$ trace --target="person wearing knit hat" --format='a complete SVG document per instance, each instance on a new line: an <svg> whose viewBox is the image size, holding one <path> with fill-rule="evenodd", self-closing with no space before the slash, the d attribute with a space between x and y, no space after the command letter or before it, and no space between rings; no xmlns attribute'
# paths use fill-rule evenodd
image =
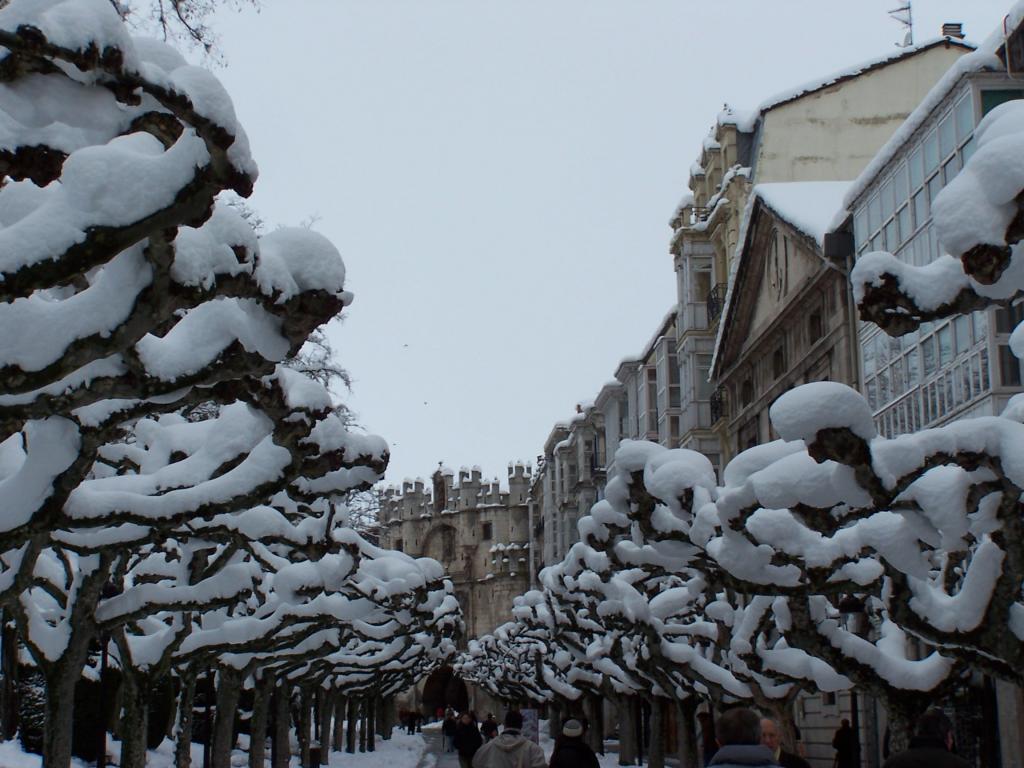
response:
<svg viewBox="0 0 1024 768"><path fill-rule="evenodd" d="M590 747L583 739L585 730L583 725L578 719L569 719L563 724L562 735L558 738L548 768L600 768L596 755Z"/></svg>

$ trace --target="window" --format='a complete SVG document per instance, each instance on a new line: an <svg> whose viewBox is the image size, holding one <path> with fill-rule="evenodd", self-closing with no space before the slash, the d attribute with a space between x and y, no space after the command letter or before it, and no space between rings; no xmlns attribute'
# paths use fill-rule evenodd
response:
<svg viewBox="0 0 1024 768"><path fill-rule="evenodd" d="M741 392L740 399L742 407L748 406L752 401L754 396L753 381L748 377L741 385Z"/></svg>
<svg viewBox="0 0 1024 768"><path fill-rule="evenodd" d="M982 115L986 115L990 111L1001 104L1012 100L1024 98L1024 90L1018 89L992 89L982 91L981 96L981 101Z"/></svg>
<svg viewBox="0 0 1024 768"><path fill-rule="evenodd" d="M710 266L707 262L700 264L694 264L692 273L691 294L688 300L692 303L702 303L706 301L711 290L711 277Z"/></svg>
<svg viewBox="0 0 1024 768"><path fill-rule="evenodd" d="M483 522L482 525L482 532L481 537L483 541L491 540L493 535L492 526L493 524L490 522Z"/></svg>
<svg viewBox="0 0 1024 768"><path fill-rule="evenodd" d="M823 329L822 315L820 311L816 310L809 315L808 322L808 338L809 344L812 344L824 336Z"/></svg>
<svg viewBox="0 0 1024 768"><path fill-rule="evenodd" d="M712 386L709 380L711 364L711 355L707 354L697 354L696 361L695 376L696 374L695 389L696 395L698 400L709 400L712 392Z"/></svg>
<svg viewBox="0 0 1024 768"><path fill-rule="evenodd" d="M772 367L773 379L777 379L781 377L785 374L786 369L784 348L780 346L773 354L772 363Z"/></svg>
<svg viewBox="0 0 1024 768"><path fill-rule="evenodd" d="M1000 345L998 346L999 354L1000 382L1004 386L1019 386L1021 382L1020 362L1007 345Z"/></svg>

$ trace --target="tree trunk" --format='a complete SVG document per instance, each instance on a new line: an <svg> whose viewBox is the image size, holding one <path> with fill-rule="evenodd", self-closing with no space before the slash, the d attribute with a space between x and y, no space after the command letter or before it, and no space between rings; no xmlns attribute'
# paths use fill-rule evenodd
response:
<svg viewBox="0 0 1024 768"><path fill-rule="evenodd" d="M918 717L925 712L930 702L917 695L912 694L903 696L890 694L883 699L888 718L889 740L889 754L891 755L907 749ZM859 739L861 734L856 734Z"/></svg>
<svg viewBox="0 0 1024 768"><path fill-rule="evenodd" d="M393 696L386 697L381 697L379 701L378 714L380 721L378 728L378 732L383 740L390 740L394 728L397 723L396 716L396 710Z"/></svg>
<svg viewBox="0 0 1024 768"><path fill-rule="evenodd" d="M662 700L658 698L651 698L650 703L650 718L649 741L647 747L649 768L664 768L665 762L664 737L664 724Z"/></svg>
<svg viewBox="0 0 1024 768"><path fill-rule="evenodd" d="M149 676L139 674L129 666L122 669L122 696L123 728L120 764L122 768L145 768L148 730L148 697L150 682Z"/></svg>
<svg viewBox="0 0 1024 768"><path fill-rule="evenodd" d="M311 768L310 761L310 749L312 717L311 718L312 698L308 685L302 685L300 689L299 717L297 724L297 738L300 754L300 765L304 768Z"/></svg>
<svg viewBox="0 0 1024 768"><path fill-rule="evenodd" d="M562 722L562 708L561 699L556 697L549 706L549 737L553 739L557 739L561 736Z"/></svg>
<svg viewBox="0 0 1024 768"><path fill-rule="evenodd" d="M290 756L290 745L289 741L290 729L290 706L288 684L287 680L282 679L273 694L274 704L274 717L272 747L272 768L289 768Z"/></svg>
<svg viewBox="0 0 1024 768"><path fill-rule="evenodd" d="M678 721L677 725L678 761L681 768L695 768L698 764L697 737L695 719L695 714L699 703L695 695L691 695L677 704Z"/></svg>
<svg viewBox="0 0 1024 768"><path fill-rule="evenodd" d="M359 723L359 752L363 754L366 750L367 739L368 703L367 698L360 699L360 709L361 717Z"/></svg>
<svg viewBox="0 0 1024 768"><path fill-rule="evenodd" d="M367 751L371 752L375 752L375 745L377 726L377 716L380 702L380 698L375 694L367 698Z"/></svg>
<svg viewBox="0 0 1024 768"><path fill-rule="evenodd" d="M17 669L18 639L16 626L10 620L9 611L5 610L0 613L0 671L4 680L0 689L0 739L11 740L15 738L18 728L18 703L17 692L18 680Z"/></svg>
<svg viewBox="0 0 1024 768"><path fill-rule="evenodd" d="M617 698L619 730L619 766L635 765L637 756L637 723L635 697L622 696Z"/></svg>
<svg viewBox="0 0 1024 768"><path fill-rule="evenodd" d="M269 716L269 711L273 693L274 677L269 673L265 673L254 681L253 704L250 726L249 768L264 768L265 762L267 727Z"/></svg>
<svg viewBox="0 0 1024 768"><path fill-rule="evenodd" d="M61 661L45 673L46 695L42 764L44 768L67 768L71 760L71 749L74 691L75 685L81 674L82 667Z"/></svg>
<svg viewBox="0 0 1024 768"><path fill-rule="evenodd" d="M216 711L212 741L212 768L231 768L231 755L235 742L235 719L243 680L238 671L230 668L221 668L218 672L218 679L216 693Z"/></svg>
<svg viewBox="0 0 1024 768"><path fill-rule="evenodd" d="M582 702L583 713L589 727L586 733L586 743L598 754L604 755L604 729L602 705L600 698L590 695L585 695Z"/></svg>
<svg viewBox="0 0 1024 768"><path fill-rule="evenodd" d="M196 679L194 671L190 668L182 672L175 732L175 768L191 768L191 745L193 732Z"/></svg>
<svg viewBox="0 0 1024 768"><path fill-rule="evenodd" d="M334 702L337 692L333 689L326 690L322 688L318 690L319 704L319 733L320 755L320 765L328 765L329 759L331 728L331 722L334 709Z"/></svg>
<svg viewBox="0 0 1024 768"><path fill-rule="evenodd" d="M346 752L351 754L356 752L356 744L358 713L359 701L354 698L348 698L348 705L347 727L346 740Z"/></svg>
<svg viewBox="0 0 1024 768"><path fill-rule="evenodd" d="M338 693L335 695L334 710L334 718L332 744L332 751L339 752L344 751L344 729L346 717L347 705L347 699Z"/></svg>

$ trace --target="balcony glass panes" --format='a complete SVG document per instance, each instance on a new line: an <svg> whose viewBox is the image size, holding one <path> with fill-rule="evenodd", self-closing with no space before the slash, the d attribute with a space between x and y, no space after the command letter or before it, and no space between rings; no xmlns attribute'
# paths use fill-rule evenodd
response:
<svg viewBox="0 0 1024 768"><path fill-rule="evenodd" d="M1007 345L1001 344L998 346L999 358L1000 382L1004 387L1009 386L1019 386L1021 382L1020 362Z"/></svg>
<svg viewBox="0 0 1024 768"><path fill-rule="evenodd" d="M971 335L971 318L968 316L960 316L954 319L953 324L957 350L963 350L969 348L972 342Z"/></svg>
<svg viewBox="0 0 1024 768"><path fill-rule="evenodd" d="M901 239L901 243L908 240L914 229L911 219L911 207L905 204L900 210L898 214L899 230Z"/></svg>
<svg viewBox="0 0 1024 768"><path fill-rule="evenodd" d="M984 311L977 311L972 314L973 334L974 341L982 341L987 337L988 329L988 314Z"/></svg>
<svg viewBox="0 0 1024 768"><path fill-rule="evenodd" d="M953 358L952 331L948 325L939 330L937 335L939 350L939 362L940 366L945 367L949 365Z"/></svg>
<svg viewBox="0 0 1024 768"><path fill-rule="evenodd" d="M920 187L923 183L924 178L923 165L923 149L919 147L911 153L908 163L908 170L911 190Z"/></svg>
<svg viewBox="0 0 1024 768"><path fill-rule="evenodd" d="M915 226L919 226L927 220L930 210L928 205L927 194L923 191L918 191L913 198L913 206L915 222Z"/></svg>
<svg viewBox="0 0 1024 768"><path fill-rule="evenodd" d="M969 137L973 131L973 110L969 94L961 97L954 107L953 111L957 137L961 141Z"/></svg>
<svg viewBox="0 0 1024 768"><path fill-rule="evenodd" d="M917 387L920 383L919 370L919 357L916 347L905 357L906 365L908 386L912 389Z"/></svg>
<svg viewBox="0 0 1024 768"><path fill-rule="evenodd" d="M880 210L880 199L878 194L874 194L868 202L867 213L868 227L871 232L877 230L881 223Z"/></svg>
<svg viewBox="0 0 1024 768"><path fill-rule="evenodd" d="M924 161L925 175L928 175L938 168L939 162L939 145L937 132L933 129L926 137L923 145L924 151L923 157Z"/></svg>
<svg viewBox="0 0 1024 768"><path fill-rule="evenodd" d="M956 132L952 114L949 114L940 121L938 129L940 157L945 157L952 153L955 148L956 140Z"/></svg>
<svg viewBox="0 0 1024 768"><path fill-rule="evenodd" d="M897 207L908 199L910 189L908 185L907 170L906 164L900 164L894 175L894 203Z"/></svg>
<svg viewBox="0 0 1024 768"><path fill-rule="evenodd" d="M894 213L893 194L893 181L890 177L882 186L880 194L880 214L882 222Z"/></svg>
<svg viewBox="0 0 1024 768"><path fill-rule="evenodd" d="M1023 308L998 311L991 330L988 311L923 324L918 332L894 340L867 323L861 326L860 344L865 395L883 434L889 435L921 429L953 418L991 392L992 385L1021 386L1020 362L1008 351L1007 336L1024 317ZM960 171L976 147L973 134L977 120L971 88L967 85L926 124L887 173L880 174L853 211L855 248L858 254L885 249L906 263L921 266L931 263L942 253L931 217L932 201ZM1024 98L1024 88L992 95L982 92L982 113L1011 98ZM996 373L990 373L989 348L991 331L995 329Z"/></svg>
<svg viewBox="0 0 1024 768"><path fill-rule="evenodd" d="M943 177L945 184L949 184L959 172L961 168L958 156L955 154L943 165Z"/></svg>

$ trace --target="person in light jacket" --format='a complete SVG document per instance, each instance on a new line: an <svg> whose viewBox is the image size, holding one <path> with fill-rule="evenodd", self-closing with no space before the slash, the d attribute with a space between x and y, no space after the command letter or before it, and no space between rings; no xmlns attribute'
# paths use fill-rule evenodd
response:
<svg viewBox="0 0 1024 768"><path fill-rule="evenodd" d="M541 747L521 734L523 722L521 713L513 710L508 712L504 719L504 728L501 734L478 749L472 760L472 768L546 768L545 756Z"/></svg>

